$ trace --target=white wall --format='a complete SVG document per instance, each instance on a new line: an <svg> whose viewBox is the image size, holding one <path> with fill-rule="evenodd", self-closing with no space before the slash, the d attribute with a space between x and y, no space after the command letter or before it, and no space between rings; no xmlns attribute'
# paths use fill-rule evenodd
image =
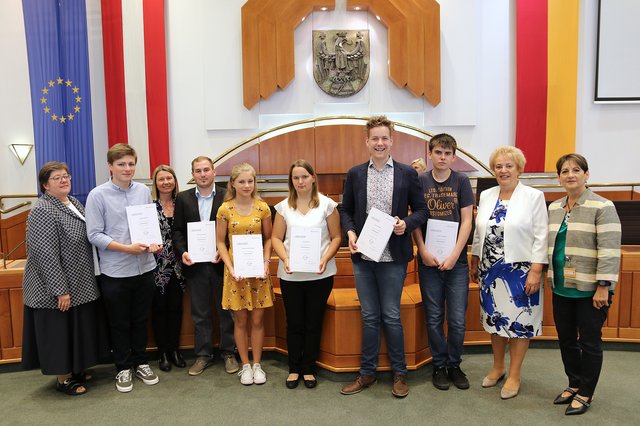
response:
<svg viewBox="0 0 640 426"><path fill-rule="evenodd" d="M315 12L297 28L295 35L296 80L285 89L248 111L242 108L240 11L243 0L166 0L169 116L172 161L182 184L190 175L190 159L201 154L214 156L250 136L280 123L304 117L339 114L365 115L382 111L394 118L437 132L446 131L456 136L462 146L486 162L494 146L513 143L515 130L515 2L507 0L441 0L442 78L442 103L435 108L394 85L386 76L386 28L366 13L344 11L345 0L338 0L336 12ZM577 149L590 159L592 182L621 182L640 181L637 164L640 154L640 105L597 105L593 103L597 14L597 0L581 0L577 125ZM0 68L0 162L0 194L34 192L36 188L34 155L23 167L9 154L8 144L33 140L26 48L20 0L5 0L0 5L0 56L4 65ZM352 99L338 100L321 93L313 81L310 58L312 30L353 26L369 28L373 52L370 79L367 87ZM93 111L98 183L105 179L106 125L102 89L103 83L99 7L100 0L88 0Z"/></svg>

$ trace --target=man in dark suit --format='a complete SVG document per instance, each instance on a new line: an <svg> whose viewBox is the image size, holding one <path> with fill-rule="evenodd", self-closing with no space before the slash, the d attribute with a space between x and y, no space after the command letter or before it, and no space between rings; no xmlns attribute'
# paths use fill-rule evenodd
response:
<svg viewBox="0 0 640 426"><path fill-rule="evenodd" d="M403 330L400 318L400 303L408 263L413 257L411 231L419 227L427 220L428 212L416 171L409 166L395 161L391 158L391 148L393 144L393 123L384 116L370 118L366 125L367 133L366 143L370 156L370 161L353 167L348 171L340 211L342 226L347 235L352 259L356 287L361 306L362 326L362 348L360 374L355 380L342 388L341 393L347 395L355 394L376 383L376 373L380 343L380 323L383 324L391 364L394 374L392 394L397 397L405 397L409 392L406 376L407 372L405 355ZM357 240L372 207L395 217L396 221L390 238L380 258L375 260L358 253ZM413 214L408 215L409 206Z"/></svg>
<svg viewBox="0 0 640 426"><path fill-rule="evenodd" d="M192 317L195 328L195 348L196 360L189 370L189 375L195 376L201 374L213 361L212 329L212 310L215 303L220 326L220 352L225 364L226 373L235 373L240 369L234 354L233 318L230 312L222 309L221 304L223 281L223 265L218 257L210 262L194 263L188 251L188 243L187 222L215 221L218 209L224 200L226 190L219 186L214 185L215 171L212 160L205 156L199 156L192 161L192 175L196 183L196 188L180 192L176 198L174 217L173 239L174 247L184 266L183 273L190 291Z"/></svg>

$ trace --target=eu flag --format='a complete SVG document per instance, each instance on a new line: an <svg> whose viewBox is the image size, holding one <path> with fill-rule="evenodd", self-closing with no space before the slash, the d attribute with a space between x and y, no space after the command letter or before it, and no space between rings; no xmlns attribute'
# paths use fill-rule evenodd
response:
<svg viewBox="0 0 640 426"><path fill-rule="evenodd" d="M95 185L95 178L87 33L86 0L23 0L23 8L28 55L36 163L38 170L48 161L63 161L67 163L73 177L72 194L84 203L88 193Z"/></svg>

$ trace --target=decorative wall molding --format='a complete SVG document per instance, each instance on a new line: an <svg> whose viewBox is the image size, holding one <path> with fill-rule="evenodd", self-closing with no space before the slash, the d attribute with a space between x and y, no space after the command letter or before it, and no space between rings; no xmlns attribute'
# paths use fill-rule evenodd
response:
<svg viewBox="0 0 640 426"><path fill-rule="evenodd" d="M243 6L241 12L242 19L243 103L246 108L250 109L261 99L267 99L274 93L277 88L284 89L294 78L295 61L294 56L294 30L312 11L326 11L333 10L335 6L335 0L248 0Z"/></svg>
<svg viewBox="0 0 640 426"><path fill-rule="evenodd" d="M249 0L242 6L242 40L243 104L249 110L262 99L267 99L278 89L285 89L294 77L295 62L294 53L294 30L312 11L332 11L335 7L335 0ZM440 7L436 0L347 0L347 11L367 11L382 22L388 29L389 77L398 87L404 87L417 97L423 97L433 106L439 105L441 98L440 65Z"/></svg>
<svg viewBox="0 0 640 426"><path fill-rule="evenodd" d="M433 106L439 105L441 98L440 65L440 6L436 0L347 0L347 10L359 11L366 10L374 16L388 28L389 78L400 87L406 87L414 96L423 97Z"/></svg>

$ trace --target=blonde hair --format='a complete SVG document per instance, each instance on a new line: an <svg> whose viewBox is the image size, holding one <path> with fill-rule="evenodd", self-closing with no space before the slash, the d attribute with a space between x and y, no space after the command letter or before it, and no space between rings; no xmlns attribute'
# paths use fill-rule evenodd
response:
<svg viewBox="0 0 640 426"><path fill-rule="evenodd" d="M489 161L489 165L491 170L495 172L495 165L496 161L499 156L507 156L511 158L515 163L519 173L523 173L526 163L526 159L523 153L519 148L512 146L500 146L494 150L490 156Z"/></svg>
<svg viewBox="0 0 640 426"><path fill-rule="evenodd" d="M236 198L237 194L233 184L240 174L245 173L250 173L254 179L254 187L251 195L253 198L260 199L257 193L256 173L254 167L247 163L242 163L234 166L231 171L229 181L227 187L227 191L225 197L225 202Z"/></svg>
<svg viewBox="0 0 640 426"><path fill-rule="evenodd" d="M178 181L174 170L170 166L166 165L160 165L155 168L153 174L152 183L152 187L151 191L153 200L157 200L159 197L159 192L156 179L158 174L162 171L170 173L174 177L175 186L172 192L171 196L174 201L179 191L178 185Z"/></svg>
<svg viewBox="0 0 640 426"><path fill-rule="evenodd" d="M288 205L293 209L297 208L298 195L292 180L292 172L295 167L300 167L305 169L314 179L311 192L311 199L309 205L310 208L315 208L319 206L318 184L317 180L317 176L313 168L310 163L303 159L298 159L290 167L288 177L288 186L289 190L288 201Z"/></svg>
<svg viewBox="0 0 640 426"><path fill-rule="evenodd" d="M427 170L427 165L424 159L422 158L418 158L414 160L413 160L411 164L411 166L415 168L416 165L420 167L421 170L417 171L420 173L428 171Z"/></svg>

